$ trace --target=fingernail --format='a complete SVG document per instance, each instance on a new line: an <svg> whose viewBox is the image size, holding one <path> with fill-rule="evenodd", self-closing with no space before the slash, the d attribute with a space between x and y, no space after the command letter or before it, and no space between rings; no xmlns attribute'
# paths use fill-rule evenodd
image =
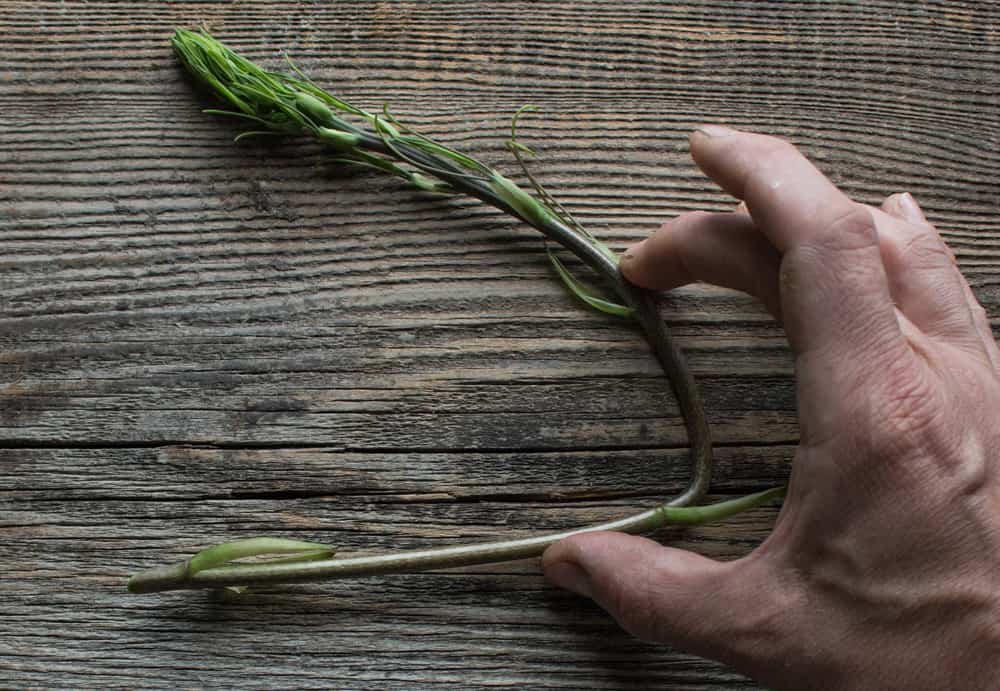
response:
<svg viewBox="0 0 1000 691"><path fill-rule="evenodd" d="M642 247L648 240L643 240L634 244L627 248L623 254L622 259L623 262L630 262L635 260L642 251Z"/></svg>
<svg viewBox="0 0 1000 691"><path fill-rule="evenodd" d="M736 130L721 125L708 124L697 127L696 131L710 138L715 138L731 136L737 133Z"/></svg>
<svg viewBox="0 0 1000 691"><path fill-rule="evenodd" d="M590 581L586 572L574 563L566 561L559 561L548 566L545 571L546 577L557 586L592 599L592 593Z"/></svg>
<svg viewBox="0 0 1000 691"><path fill-rule="evenodd" d="M913 196L908 192L904 192L898 196L898 206L903 216L909 221L915 223L927 223L926 218Z"/></svg>

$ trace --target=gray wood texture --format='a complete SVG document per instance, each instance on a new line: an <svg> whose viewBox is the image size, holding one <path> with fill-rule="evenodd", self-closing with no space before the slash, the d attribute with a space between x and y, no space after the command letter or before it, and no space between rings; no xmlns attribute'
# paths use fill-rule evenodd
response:
<svg viewBox="0 0 1000 691"><path fill-rule="evenodd" d="M913 192L944 233L993 320L1000 316L1000 78L1000 4L993 2L336 2L0 2L0 532L4 546L0 617L0 686L15 688L319 688L741 689L758 687L722 665L631 639L596 607L545 584L536 561L255 591L233 600L200 592L131 597L123 587L130 572L178 559L219 540L269 533L336 544L345 552L431 545L565 528L618 515L680 489L687 471L685 430L661 373L634 328L582 308L555 281L535 233L474 202L425 197L392 180L341 170L304 143L231 143L239 124L199 112L212 103L185 80L167 44L173 27L206 25L234 47L278 68L283 50L322 85L369 108L388 103L405 123L513 172L502 146L512 112L527 102L542 110L524 119L523 136L541 152L535 170L583 223L619 250L679 211L732 205L689 162L686 135L700 122L721 122L790 137L854 197L871 203L901 189ZM751 299L711 286L691 286L668 295L663 309L701 382L717 445L716 497L765 488L786 479L797 436L792 370L781 330ZM658 535L664 541L727 560L747 553L767 535L777 510L768 507L721 524Z"/></svg>

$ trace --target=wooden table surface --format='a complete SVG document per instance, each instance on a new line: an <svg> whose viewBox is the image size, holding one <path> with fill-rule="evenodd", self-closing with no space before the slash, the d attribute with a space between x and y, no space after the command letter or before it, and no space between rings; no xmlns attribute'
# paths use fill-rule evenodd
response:
<svg viewBox="0 0 1000 691"><path fill-rule="evenodd" d="M525 118L522 136L540 151L535 171L586 226L619 250L684 210L731 208L687 157L687 133L700 122L721 122L790 137L856 199L874 202L895 191L911 190L943 231L990 316L1000 318L1000 100L1000 3L992 2L363 2L2 2L0 6L0 471L0 522L5 568L0 581L0 687L417 689L430 688L744 689L755 685L724 666L630 639L597 607L545 584L536 560L442 572L262 589L231 600L199 591L135 597L124 590L130 572L177 560L217 541L266 533L336 544L345 552L437 545L563 529L620 515L680 490L687 474L686 437L676 404L637 330L581 307L555 280L536 233L473 201L432 199L388 178L343 171L304 142L232 144L239 124L199 112L212 103L184 78L167 43L173 28L205 25L235 47L276 68L284 50L319 83L365 107L389 103L401 120L515 174L503 145L512 112L529 102L541 110ZM785 480L797 440L792 370L782 331L750 298L712 287L692 286L666 296L663 310L701 382L717 446L716 498L764 488ZM743 556L765 537L777 511L767 507L719 525L660 533L661 540L719 558Z"/></svg>

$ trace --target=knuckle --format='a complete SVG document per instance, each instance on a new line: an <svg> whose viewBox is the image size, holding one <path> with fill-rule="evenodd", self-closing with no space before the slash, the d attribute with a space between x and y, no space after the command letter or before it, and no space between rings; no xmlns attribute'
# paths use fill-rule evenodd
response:
<svg viewBox="0 0 1000 691"><path fill-rule="evenodd" d="M708 211L698 209L700 210L694 210L683 213L679 218L686 219L690 224L695 224L713 216L713 213Z"/></svg>
<svg viewBox="0 0 1000 691"><path fill-rule="evenodd" d="M705 225L706 220L711 216L711 213L701 210L696 210L683 213L675 218L670 222L671 232L676 235L680 235L689 236L693 234L700 228Z"/></svg>
<svg viewBox="0 0 1000 691"><path fill-rule="evenodd" d="M942 433L946 428L943 419L947 407L941 399L940 391L931 381L931 377L919 363L914 361L900 361L881 367L882 376L876 380L874 408L882 422L874 427L872 443L876 450L887 458L910 459L914 454L930 452L938 455L942 450Z"/></svg>
<svg viewBox="0 0 1000 691"><path fill-rule="evenodd" d="M939 237L927 232L917 232L905 240L899 249L899 253L904 259L906 265L915 269L921 269L945 266L953 267L953 256L950 250Z"/></svg>
<svg viewBox="0 0 1000 691"><path fill-rule="evenodd" d="M790 290L800 290L813 296L814 301L821 302L826 310L834 310L827 317L849 321L857 327L870 327L874 324L859 324L859 321L879 318L881 313L867 308L859 310L859 300L868 300L880 297L886 278L874 222L867 209L852 203L850 208L836 216L828 223L817 226L816 230L799 244L785 252L779 277L783 294ZM864 332L858 331L858 338L864 337Z"/></svg>
<svg viewBox="0 0 1000 691"><path fill-rule="evenodd" d="M874 438L870 440L872 457L884 463L894 479L915 497L948 503L981 493L990 476L990 459L985 449L994 448L999 436L994 433L985 433L980 411L995 409L995 403L990 404L990 398L974 391L978 386L973 382L957 391L953 385L944 389L933 384L934 377L926 376L921 380L911 379L889 395L883 395L881 402L886 406L884 420L875 427Z"/></svg>
<svg viewBox="0 0 1000 691"><path fill-rule="evenodd" d="M683 278L684 282L692 282L699 277L698 267L703 264L704 244L704 231L712 216L710 212L700 211L691 211L683 214L675 219L673 227L670 232L670 245L675 265L674 270Z"/></svg>
<svg viewBox="0 0 1000 691"><path fill-rule="evenodd" d="M817 234L815 239L816 243L825 249L850 251L868 249L873 247L878 248L879 238L875 221L871 213L865 206L851 202L847 208L836 215L825 225L825 230Z"/></svg>
<svg viewBox="0 0 1000 691"><path fill-rule="evenodd" d="M974 319L979 323L989 327L990 323L988 313L984 307L977 301L973 300L970 306Z"/></svg>

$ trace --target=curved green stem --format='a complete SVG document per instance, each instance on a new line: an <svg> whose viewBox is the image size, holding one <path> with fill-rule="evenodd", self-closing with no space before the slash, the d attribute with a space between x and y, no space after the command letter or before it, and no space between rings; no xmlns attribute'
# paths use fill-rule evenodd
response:
<svg viewBox="0 0 1000 691"><path fill-rule="evenodd" d="M185 562L137 574L129 582L129 590L140 593L189 588L209 588L324 579L461 566L470 564L505 561L538 555L552 543L580 532L611 530L636 533L649 531L668 523L695 524L722 518L782 495L782 488L704 507L686 507L702 498L711 480L712 444L700 393L683 355L660 316L654 296L631 285L620 274L615 254L550 204L540 201L499 173L466 156L402 128L386 113L385 117L372 116L324 92L310 82L262 70L207 35L178 30L173 42L186 67L245 116L283 133L296 132L313 135L345 157L406 177L399 163L410 164L421 174L441 180L445 188L468 194L526 222L580 258L615 290L642 328L675 393L685 421L692 452L692 468L689 483L682 492L664 504L621 519L561 533L479 544L326 560L313 549L283 562L231 563L232 554L250 553L262 544L233 547L231 543L205 551ZM367 132L336 117L329 108L368 118L376 132Z"/></svg>

